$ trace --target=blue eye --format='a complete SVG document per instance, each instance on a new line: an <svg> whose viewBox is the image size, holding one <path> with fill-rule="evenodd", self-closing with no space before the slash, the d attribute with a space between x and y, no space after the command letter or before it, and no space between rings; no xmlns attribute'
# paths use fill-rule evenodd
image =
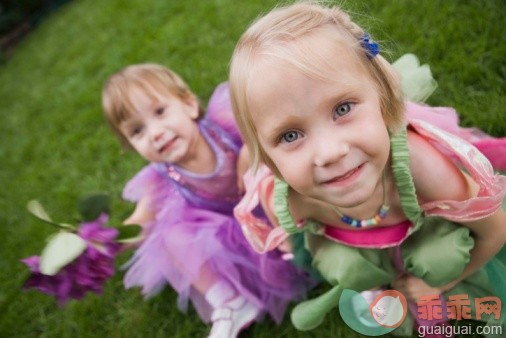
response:
<svg viewBox="0 0 506 338"><path fill-rule="evenodd" d="M349 103L344 103L339 105L334 109L334 113L339 117L341 117L347 114L351 111L351 104Z"/></svg>
<svg viewBox="0 0 506 338"><path fill-rule="evenodd" d="M299 138L299 133L295 131L290 131L282 135L280 141L283 142L287 143L291 143L295 141Z"/></svg>

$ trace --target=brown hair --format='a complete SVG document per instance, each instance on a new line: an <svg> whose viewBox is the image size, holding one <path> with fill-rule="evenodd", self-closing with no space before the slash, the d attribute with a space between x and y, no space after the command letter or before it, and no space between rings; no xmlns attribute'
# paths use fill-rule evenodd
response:
<svg viewBox="0 0 506 338"><path fill-rule="evenodd" d="M129 119L135 110L130 98L131 89L136 88L142 90L148 96L154 99L161 96L173 95L187 102L191 100L198 100L194 93L190 90L188 86L180 76L171 70L161 65L148 63L144 64L130 65L111 75L104 85L102 93L102 106L105 117L109 125L124 147L131 148L130 144L119 128L120 124ZM205 112L199 104L199 114L198 119L202 118Z"/></svg>

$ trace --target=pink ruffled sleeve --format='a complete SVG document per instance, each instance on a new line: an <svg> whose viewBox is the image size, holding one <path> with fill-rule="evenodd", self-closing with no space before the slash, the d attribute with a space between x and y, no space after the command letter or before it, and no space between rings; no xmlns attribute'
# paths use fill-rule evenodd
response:
<svg viewBox="0 0 506 338"><path fill-rule="evenodd" d="M432 107L421 104L406 102L406 117L408 121L415 120L420 120L428 122L433 125L470 143L477 148L483 154L488 158L494 168L501 170L506 170L506 137L493 137L476 128L464 128L459 125L459 117L457 113L453 108L447 107Z"/></svg>
<svg viewBox="0 0 506 338"><path fill-rule="evenodd" d="M269 169L265 165L261 165L255 173L250 170L247 171L244 177L246 192L244 196L234 209L234 215L240 224L243 232L246 238L255 251L262 253L272 250L282 245L289 235L284 229L278 226L274 227L269 224L265 219L255 216L253 212L260 204L261 184L267 181L272 181L273 175Z"/></svg>
<svg viewBox="0 0 506 338"><path fill-rule="evenodd" d="M443 200L426 203L420 206L425 210L427 215L437 215L456 222L460 222L478 220L491 214L500 208L506 193L506 177L495 173L490 161L475 147L466 141L437 127L424 121L410 118L409 123L419 134L428 140L458 165L466 170L472 177L480 187L477 196L463 201Z"/></svg>

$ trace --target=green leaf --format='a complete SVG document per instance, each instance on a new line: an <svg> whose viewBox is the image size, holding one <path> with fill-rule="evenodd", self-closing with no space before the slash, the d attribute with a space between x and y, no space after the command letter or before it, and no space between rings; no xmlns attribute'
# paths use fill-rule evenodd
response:
<svg viewBox="0 0 506 338"><path fill-rule="evenodd" d="M101 213L109 213L110 207L110 202L108 194L99 193L85 196L81 198L78 202L78 210L80 214L84 221L94 221L99 217Z"/></svg>
<svg viewBox="0 0 506 338"><path fill-rule="evenodd" d="M28 211L34 215L34 216L43 221L57 227L61 229L68 229L74 231L76 228L76 226L66 223L57 223L52 220L38 200L32 200L28 202L27 207Z"/></svg>
<svg viewBox="0 0 506 338"><path fill-rule="evenodd" d="M35 200L32 200L28 202L27 207L28 211L34 215L36 217L44 221L53 224L57 225L56 224L50 217L45 210L39 201Z"/></svg>
<svg viewBox="0 0 506 338"><path fill-rule="evenodd" d="M130 243L137 242L140 238L141 240L141 235L142 227L138 225L124 225L117 228L119 232L116 241L122 243Z"/></svg>
<svg viewBox="0 0 506 338"><path fill-rule="evenodd" d="M62 231L52 237L42 252L40 260L40 272L43 274L52 276L57 274L62 268L77 258L86 248L86 243L82 238L75 234L64 231Z"/></svg>

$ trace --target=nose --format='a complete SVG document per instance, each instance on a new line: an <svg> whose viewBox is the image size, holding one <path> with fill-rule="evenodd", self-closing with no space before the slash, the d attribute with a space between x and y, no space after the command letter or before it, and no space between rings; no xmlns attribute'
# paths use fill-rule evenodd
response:
<svg viewBox="0 0 506 338"><path fill-rule="evenodd" d="M155 142L160 140L163 136L164 134L164 130L159 123L151 123L148 127L149 131L149 135L151 140Z"/></svg>
<svg viewBox="0 0 506 338"><path fill-rule="evenodd" d="M319 167L324 167L331 164L338 162L342 158L348 153L350 149L349 144L344 137L340 137L335 130L330 132L324 133L324 132L314 135L314 141L313 145L314 149L314 164Z"/></svg>

